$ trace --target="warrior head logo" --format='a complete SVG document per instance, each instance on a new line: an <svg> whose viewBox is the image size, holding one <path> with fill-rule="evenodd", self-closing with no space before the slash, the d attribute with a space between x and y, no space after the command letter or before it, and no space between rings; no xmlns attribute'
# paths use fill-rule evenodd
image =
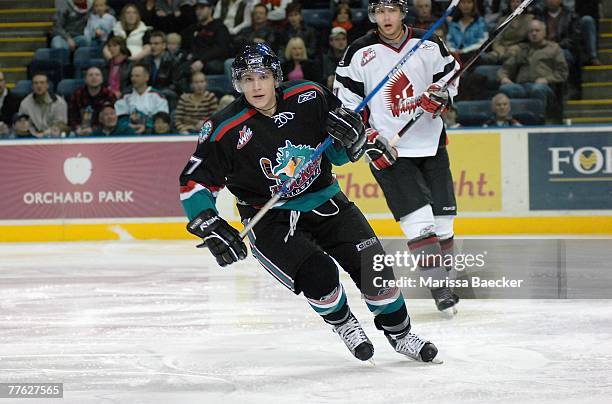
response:
<svg viewBox="0 0 612 404"><path fill-rule="evenodd" d="M411 113L415 111L417 107L417 101L414 97L414 90L412 84L403 71L401 71L389 80L385 90L385 98L389 109L394 117L398 117L402 113L407 112Z"/></svg>

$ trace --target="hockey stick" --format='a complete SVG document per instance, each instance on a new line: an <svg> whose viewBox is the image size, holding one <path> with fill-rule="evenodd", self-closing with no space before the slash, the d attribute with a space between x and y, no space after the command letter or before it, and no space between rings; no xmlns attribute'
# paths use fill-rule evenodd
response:
<svg viewBox="0 0 612 404"><path fill-rule="evenodd" d="M315 150L310 158L294 176L284 182L281 188L248 222L240 233L240 237L244 238L247 234L261 219L280 199L293 185L300 177L301 172L307 167L316 163L323 153L333 142L332 136L328 136ZM402 57L385 77L381 81L361 102L356 108L354 112L359 113L366 107L368 103L380 90L401 68L410 57L420 48L422 44L432 36L437 28L453 13L460 0L453 0L443 15L438 19L415 45Z"/></svg>
<svg viewBox="0 0 612 404"><path fill-rule="evenodd" d="M532 0L524 0L507 19L500 24L491 35L480 47L474 55L458 70L452 76L443 86L440 90L445 91L448 87L448 86L456 80L472 66L476 61L490 46L510 25L513 20L523 13L526 8L534 1ZM421 109L389 142L389 146L392 147L396 145L404 134L424 115L425 111Z"/></svg>

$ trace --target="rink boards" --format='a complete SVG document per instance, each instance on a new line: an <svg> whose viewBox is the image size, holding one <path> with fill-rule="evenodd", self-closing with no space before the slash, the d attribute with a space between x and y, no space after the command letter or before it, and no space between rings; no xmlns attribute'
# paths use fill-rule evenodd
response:
<svg viewBox="0 0 612 404"><path fill-rule="evenodd" d="M115 239L181 239L191 237L184 229L185 221L178 197L178 175L198 143L195 136L166 136L162 137L142 137L5 141L0 143L0 191L0 241L110 240ZM568 127L521 128L497 130L492 128L449 131L449 149L459 212L455 232L460 235L497 234L569 234L612 235L612 126L576 126ZM400 235L400 230L389 213L382 193L364 161L335 168L341 188L365 213L378 234L382 236ZM233 196L223 190L216 201L221 214L237 222Z"/></svg>

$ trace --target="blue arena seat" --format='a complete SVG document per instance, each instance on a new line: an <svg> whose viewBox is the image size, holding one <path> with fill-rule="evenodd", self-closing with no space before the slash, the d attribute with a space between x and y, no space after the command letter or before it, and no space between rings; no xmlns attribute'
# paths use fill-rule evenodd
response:
<svg viewBox="0 0 612 404"><path fill-rule="evenodd" d="M512 115L524 125L540 125L545 123L545 113L546 113L544 105L539 99L511 99L511 105Z"/></svg>
<svg viewBox="0 0 612 404"><path fill-rule="evenodd" d="M57 93L63 97L68 102L75 90L84 85L84 79L64 79L60 81L57 87Z"/></svg>
<svg viewBox="0 0 612 404"><path fill-rule="evenodd" d="M221 74L217 75L207 75L208 86L208 90L213 92L217 95L222 94L220 95L230 94L234 93L234 90L230 80L229 81L225 74Z"/></svg>
<svg viewBox="0 0 612 404"><path fill-rule="evenodd" d="M18 82L17 80L15 87L10 91L13 93L19 97L19 98L23 98L31 92L32 92L32 84L31 80L19 80Z"/></svg>
<svg viewBox="0 0 612 404"><path fill-rule="evenodd" d="M326 9L306 9L302 10L302 15L304 23L315 28L323 29L331 27L332 17L332 11L328 8Z"/></svg>
<svg viewBox="0 0 612 404"><path fill-rule="evenodd" d="M95 46L88 46L86 47L81 47L76 49L74 55L74 62L80 61L84 61L90 59L102 59L103 57L102 52L102 48Z"/></svg>
<svg viewBox="0 0 612 404"><path fill-rule="evenodd" d="M57 49L45 48L41 48L36 50L34 56L34 60L51 60L59 62L62 65L70 65L70 51L66 49Z"/></svg>

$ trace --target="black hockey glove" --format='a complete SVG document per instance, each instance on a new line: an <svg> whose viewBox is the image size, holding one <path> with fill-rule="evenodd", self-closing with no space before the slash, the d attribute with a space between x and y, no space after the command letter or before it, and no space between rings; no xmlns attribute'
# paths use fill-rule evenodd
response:
<svg viewBox="0 0 612 404"><path fill-rule="evenodd" d="M373 128L369 128L366 130L367 136L367 140L366 153L373 167L379 170L389 167L395 163L397 158L397 151L394 147L390 147L388 140L381 135Z"/></svg>
<svg viewBox="0 0 612 404"><path fill-rule="evenodd" d="M197 246L198 248L207 247L215 257L219 265L224 267L247 257L247 249L245 244L239 236L239 232L220 217L211 209L207 209L201 213L187 225L187 230L191 233L203 239L203 243Z"/></svg>
<svg viewBox="0 0 612 404"><path fill-rule="evenodd" d="M346 108L339 107L334 110L329 112L327 120L327 132L341 145L346 148L347 154L349 158L353 163L363 156L366 139L365 128L360 115Z"/></svg>

